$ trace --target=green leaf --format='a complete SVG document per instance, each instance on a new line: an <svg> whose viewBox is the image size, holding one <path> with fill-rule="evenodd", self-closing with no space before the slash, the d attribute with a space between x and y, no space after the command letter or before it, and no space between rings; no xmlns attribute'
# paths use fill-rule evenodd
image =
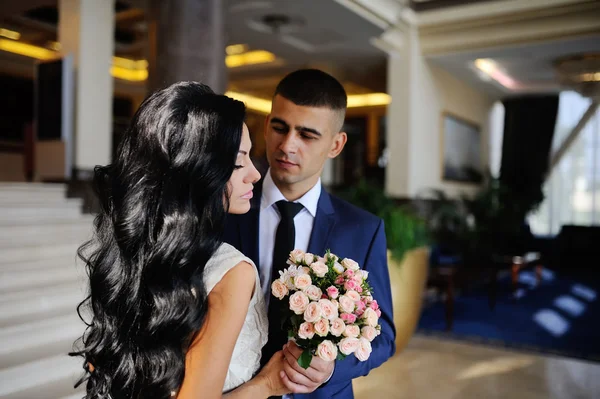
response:
<svg viewBox="0 0 600 399"><path fill-rule="evenodd" d="M308 349L306 349L302 352L301 356L298 359L298 363L302 368L307 369L311 366L310 365L312 360L312 355Z"/></svg>
<svg viewBox="0 0 600 399"><path fill-rule="evenodd" d="M339 351L338 352L336 360L340 361L345 359L346 357L346 355L345 355Z"/></svg>

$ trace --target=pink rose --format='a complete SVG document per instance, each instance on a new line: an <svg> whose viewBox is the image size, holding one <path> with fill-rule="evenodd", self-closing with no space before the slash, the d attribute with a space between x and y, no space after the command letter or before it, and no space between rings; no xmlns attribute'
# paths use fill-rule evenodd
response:
<svg viewBox="0 0 600 399"><path fill-rule="evenodd" d="M356 313L359 317L360 316L365 313L364 312L366 308L366 305L364 301L360 301L356 303L357 309L356 308Z"/></svg>
<svg viewBox="0 0 600 399"><path fill-rule="evenodd" d="M321 307L318 302L311 302L306 308L304 312L304 320L308 322L312 322L313 323L318 321L322 316L322 311Z"/></svg>
<svg viewBox="0 0 600 399"><path fill-rule="evenodd" d="M337 347L329 340L323 340L318 346L316 352L317 356L323 360L329 362L334 361L337 357Z"/></svg>
<svg viewBox="0 0 600 399"><path fill-rule="evenodd" d="M350 297L345 295L341 295L338 300L342 311L347 313L351 313L353 312L355 308L355 304L354 300Z"/></svg>
<svg viewBox="0 0 600 399"><path fill-rule="evenodd" d="M361 337L359 341L358 347L354 353L356 357L359 361L366 361L369 357L372 351L371 343L365 338Z"/></svg>
<svg viewBox="0 0 600 399"><path fill-rule="evenodd" d="M331 286L326 289L328 296L332 299L336 299L339 295L339 291L335 286Z"/></svg>
<svg viewBox="0 0 600 399"><path fill-rule="evenodd" d="M349 355L353 353L358 349L359 345L359 340L358 338L346 337L348 338L343 338L338 344L341 353L345 355Z"/></svg>
<svg viewBox="0 0 600 399"><path fill-rule="evenodd" d="M338 317L338 309L330 300L326 299L320 299L318 303L320 304L322 310L323 316L324 317L328 320L332 320Z"/></svg>
<svg viewBox="0 0 600 399"><path fill-rule="evenodd" d="M348 270L356 271L359 270L359 266L358 263L351 259L350 259L347 258L342 260L341 264Z"/></svg>
<svg viewBox="0 0 600 399"><path fill-rule="evenodd" d="M341 275L337 277L334 283L338 285L340 285L344 284L345 280L343 276L341 276Z"/></svg>
<svg viewBox="0 0 600 399"><path fill-rule="evenodd" d="M299 338L304 339L312 339L315 333L314 325L313 324L308 322L305 322L300 325L298 333Z"/></svg>
<svg viewBox="0 0 600 399"><path fill-rule="evenodd" d="M378 318L382 317L381 316L381 311L382 310L379 309L375 310L375 312Z"/></svg>
<svg viewBox="0 0 600 399"><path fill-rule="evenodd" d="M321 278L325 276L329 270L326 264L322 262L315 262L310 265L310 267L317 277L321 277Z"/></svg>
<svg viewBox="0 0 600 399"><path fill-rule="evenodd" d="M311 277L307 274L301 274L294 277L294 284L297 289L302 290L310 286L312 283Z"/></svg>
<svg viewBox="0 0 600 399"><path fill-rule="evenodd" d="M306 253L303 260L305 265L311 265L315 260L315 255L310 253Z"/></svg>
<svg viewBox="0 0 600 399"><path fill-rule="evenodd" d="M336 318L331 322L330 331L334 336L339 337L345 330L346 326L344 322L341 318Z"/></svg>
<svg viewBox="0 0 600 399"><path fill-rule="evenodd" d="M272 283L271 288L272 295L276 297L281 300L282 299L289 293L288 289L285 283L278 279Z"/></svg>
<svg viewBox="0 0 600 399"><path fill-rule="evenodd" d="M358 325L357 325L351 324L353 325L346 325L345 332L344 330L343 334L345 337L350 337L357 338L360 334L360 329Z"/></svg>
<svg viewBox="0 0 600 399"><path fill-rule="evenodd" d="M379 308L379 306L376 300L374 300L370 303L369 307L374 310L380 309Z"/></svg>
<svg viewBox="0 0 600 399"><path fill-rule="evenodd" d="M354 277L354 271L352 270L346 270L344 273L345 277L351 279Z"/></svg>
<svg viewBox="0 0 600 399"><path fill-rule="evenodd" d="M304 291L309 298L310 299L314 301L318 300L322 297L322 293L321 289L313 285L311 285L307 287Z"/></svg>
<svg viewBox="0 0 600 399"><path fill-rule="evenodd" d="M315 323L314 324L314 329L316 333L317 334L322 337L326 336L329 332L329 323L327 319L322 318Z"/></svg>
<svg viewBox="0 0 600 399"><path fill-rule="evenodd" d="M340 264L336 262L333 267L333 269L336 273L341 275L344 271L344 267Z"/></svg>
<svg viewBox="0 0 600 399"><path fill-rule="evenodd" d="M304 258L304 253L302 250L296 249L290 253L289 259L289 263L290 262L294 264L300 264Z"/></svg>
<svg viewBox="0 0 600 399"><path fill-rule="evenodd" d="M289 303L289 308L296 314L303 314L309 304L309 299L307 295L300 291L298 291L290 296Z"/></svg>
<svg viewBox="0 0 600 399"><path fill-rule="evenodd" d="M366 321L367 325L372 326L370 327L375 327L378 325L378 321L379 317L376 312L372 309L371 308L367 308L362 316L362 318Z"/></svg>
<svg viewBox="0 0 600 399"><path fill-rule="evenodd" d="M374 338L378 335L378 331L374 328L370 326L363 326L361 330L361 336L365 338L370 342L372 342Z"/></svg>
<svg viewBox="0 0 600 399"><path fill-rule="evenodd" d="M356 315L349 313L342 313L340 316L343 321L348 324L351 324L355 322L357 318Z"/></svg>
<svg viewBox="0 0 600 399"><path fill-rule="evenodd" d="M347 280L344 284L344 286L345 290L350 291L355 291L358 286L358 284L353 280Z"/></svg>
<svg viewBox="0 0 600 399"><path fill-rule="evenodd" d="M358 295L358 292L352 290L348 290L344 295L350 298L355 302L357 302L361 301L361 297L359 293Z"/></svg>
<svg viewBox="0 0 600 399"><path fill-rule="evenodd" d="M363 290L362 287L358 286L356 289L356 290L358 293L362 293Z"/></svg>

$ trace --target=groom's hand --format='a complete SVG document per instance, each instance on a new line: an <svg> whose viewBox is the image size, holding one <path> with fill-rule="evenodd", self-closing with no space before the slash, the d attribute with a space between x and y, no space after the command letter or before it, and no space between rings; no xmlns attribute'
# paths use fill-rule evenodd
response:
<svg viewBox="0 0 600 399"><path fill-rule="evenodd" d="M316 356L313 357L309 368L305 369L299 366L298 359L303 351L292 341L290 341L284 346L283 353L285 361L283 367L284 371L281 375L284 385L294 393L311 393L329 379L333 373L335 361L328 362L323 360Z"/></svg>

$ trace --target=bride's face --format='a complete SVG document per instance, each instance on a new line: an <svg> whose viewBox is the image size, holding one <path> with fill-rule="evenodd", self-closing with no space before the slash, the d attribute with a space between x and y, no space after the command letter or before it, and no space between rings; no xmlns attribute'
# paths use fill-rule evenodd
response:
<svg viewBox="0 0 600 399"><path fill-rule="evenodd" d="M228 212L234 214L242 214L250 211L250 200L253 195L253 185L259 180L261 176L250 159L251 142L249 132L246 125L244 123L241 144L237 157L235 169L230 178L229 183L230 196L229 201L229 208Z"/></svg>

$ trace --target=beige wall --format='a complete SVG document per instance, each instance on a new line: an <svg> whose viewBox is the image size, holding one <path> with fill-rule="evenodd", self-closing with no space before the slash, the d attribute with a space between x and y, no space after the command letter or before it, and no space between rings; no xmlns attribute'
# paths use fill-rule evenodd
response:
<svg viewBox="0 0 600 399"><path fill-rule="evenodd" d="M397 55L389 57L388 74L388 90L393 100L388 109L388 123L387 140L390 151L390 162L387 169L386 190L390 195L400 197L415 197L430 188L442 189L450 195L475 192L478 186L442 181L442 112L448 112L479 125L482 133L481 159L485 169L489 163L488 149L489 137L488 118L494 99L462 82L449 73L425 60L420 51L418 36L415 31L408 31L406 45Z"/></svg>

